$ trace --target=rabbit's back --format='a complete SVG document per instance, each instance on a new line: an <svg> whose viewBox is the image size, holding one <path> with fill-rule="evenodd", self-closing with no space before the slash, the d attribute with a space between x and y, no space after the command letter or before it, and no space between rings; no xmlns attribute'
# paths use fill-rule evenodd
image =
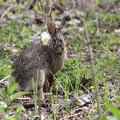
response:
<svg viewBox="0 0 120 120"><path fill-rule="evenodd" d="M37 44L35 45L31 45L27 47L27 48L23 50L21 54L20 54L16 60L13 65L13 70L14 68L16 73L17 71L17 74L21 74L22 73L27 72L32 69L45 69L46 71L50 71L54 74L59 71L62 66L63 66L64 62L64 61L66 57L67 52L66 49L64 50L62 54L59 54L54 51L51 50L48 45L45 45Z"/></svg>
<svg viewBox="0 0 120 120"><path fill-rule="evenodd" d="M45 46L38 44L34 45L31 45L27 47L27 48L22 51L22 52L15 61L12 67L14 67L12 68L16 70L14 71L19 72L16 74L21 74L21 72L24 72L29 70L35 68L37 69L40 64L42 65L42 64L44 60L45 59L42 59L40 60L41 55L45 54L44 53L44 52L48 46Z"/></svg>
<svg viewBox="0 0 120 120"><path fill-rule="evenodd" d="M47 45L43 45L37 44L35 45L31 45L27 47L27 48L22 51L22 52L15 61L12 67L14 71L13 70L13 75L16 79L16 81L20 84L21 88L22 88L25 89L23 88L29 89L31 86L31 80L36 74L37 69L40 67L40 69L43 69L44 65L45 67L44 63L45 59L44 57L48 48L48 46Z"/></svg>

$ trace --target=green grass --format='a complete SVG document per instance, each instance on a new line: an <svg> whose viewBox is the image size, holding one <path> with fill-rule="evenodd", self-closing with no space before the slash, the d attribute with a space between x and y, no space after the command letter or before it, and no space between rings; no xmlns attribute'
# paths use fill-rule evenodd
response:
<svg viewBox="0 0 120 120"><path fill-rule="evenodd" d="M101 104L102 108L106 107L107 110L110 109L116 117L120 115L111 110L114 109L114 110L119 112L119 110L115 108L112 104L107 103L110 99L110 95L111 93L106 85L109 82L120 81L120 74L119 76L120 68L120 61L116 54L120 44L120 42L119 38L114 35L111 35L111 31L112 33L116 28L114 23L116 22L119 23L120 16L117 14L104 13L100 11L89 11L86 19L86 23L92 44L93 48L94 63L95 77L98 82L98 83L103 84L102 90L104 90L106 94L101 100ZM34 33L30 26L25 26L24 20L23 19L19 19L19 20L10 21L7 25L7 27L5 28L0 29L0 44L9 47L13 47L17 52L13 54L10 53L3 49L1 53L0 51L0 80L11 74L11 67L12 63L11 58L19 54L22 50L22 48L32 43L31 36L35 34L38 31L42 32L42 29L36 25ZM65 65L61 71L55 75L55 86L59 86L61 89L65 100L67 101L69 97L69 93L73 92L73 96L78 96L81 89L85 89L81 86L83 85L83 80L84 76L87 78L92 80L92 77L90 63L87 61L85 59L87 55L81 54L80 55L76 57L65 62ZM3 118L7 119L8 116L7 116L11 109L12 109L16 108L19 112L16 117L19 118L23 110L24 111L23 107L19 106L9 106L12 101L10 96L14 93L15 87L14 89L11 85L11 89L13 89L12 93L8 93L3 89L1 90L0 105L2 111L3 109ZM72 47L74 55L75 54L79 52L81 53L83 52L84 53L86 51L82 51L85 46L85 45L78 36L78 38L74 38L73 36L75 36L78 31L77 32L75 28L73 28L77 26L71 26L69 27L73 27L69 34L67 35L72 36L73 39L71 39L67 40L67 45ZM95 35L97 28L94 24L95 18L96 20L96 15L98 15L98 20L100 21L104 21L102 25L98 26L100 27L100 31L104 34L104 37L100 37L100 38ZM58 119L56 117L58 113L57 108L56 110L54 106L55 102L55 98L53 94L51 89L51 96L53 108L53 116L51 115L54 119ZM92 108L88 117L87 115L86 117L92 120L94 115L96 114L96 103L93 99ZM65 109L68 115L72 114L71 113L72 108L66 102ZM94 87L92 83L87 89L89 93L90 88L94 89ZM103 32L104 31L107 25L109 28L108 33ZM117 90L112 89L114 90L112 91L116 93L116 98L118 95ZM35 103L36 105L36 97L36 93L34 95ZM85 39L86 37L84 33L83 32L82 34ZM108 101L103 101L106 97ZM37 108L36 106L36 113L38 113ZM56 95L58 95L58 91L56 91ZM7 97L5 99L5 96L9 96ZM9 88L9 85L6 87ZM105 120L103 119L101 118L101 120ZM24 94L19 94L22 95Z"/></svg>

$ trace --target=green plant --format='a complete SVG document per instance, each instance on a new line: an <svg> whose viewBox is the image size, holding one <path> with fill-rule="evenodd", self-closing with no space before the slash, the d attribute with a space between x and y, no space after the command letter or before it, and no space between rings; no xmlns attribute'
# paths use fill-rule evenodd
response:
<svg viewBox="0 0 120 120"><path fill-rule="evenodd" d="M109 115L104 115L99 119L102 120L120 120L120 110L116 107L118 106L113 105L113 104L108 102L108 101L105 100L105 104L106 110L108 110L113 114ZM120 98L117 98L117 100L120 104Z"/></svg>
<svg viewBox="0 0 120 120"><path fill-rule="evenodd" d="M32 82L33 94L34 102L35 110L35 114L38 115L38 107L37 103L38 99L38 81L39 77L38 79L39 74L38 76L39 71L37 69L36 78L36 83L33 78Z"/></svg>
<svg viewBox="0 0 120 120"><path fill-rule="evenodd" d="M20 118L23 112L24 111L25 111L24 107L21 105L12 105L12 102L19 97L27 94L30 94L30 92L22 92L14 93L15 89L16 90L17 85L15 82L13 86L13 83L8 82L7 87L7 89L4 89L0 88L0 111L2 115L4 120L16 120ZM16 114L12 116L10 114L11 110L15 110L16 112Z"/></svg>

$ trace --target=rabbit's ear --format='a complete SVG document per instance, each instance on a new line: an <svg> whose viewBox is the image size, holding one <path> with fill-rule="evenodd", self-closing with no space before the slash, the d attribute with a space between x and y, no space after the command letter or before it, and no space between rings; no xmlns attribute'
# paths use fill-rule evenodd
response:
<svg viewBox="0 0 120 120"><path fill-rule="evenodd" d="M66 19L64 17L59 27L59 30L61 30L65 24L66 23Z"/></svg>
<svg viewBox="0 0 120 120"><path fill-rule="evenodd" d="M64 26L66 22L66 19L64 17L61 23L61 26Z"/></svg>
<svg viewBox="0 0 120 120"><path fill-rule="evenodd" d="M52 35L54 35L56 30L56 25L52 22L47 22L47 28L48 32Z"/></svg>
<svg viewBox="0 0 120 120"><path fill-rule="evenodd" d="M64 26L66 22L66 20L67 19L63 18L61 23L58 28L57 27L56 33L61 32L61 31Z"/></svg>

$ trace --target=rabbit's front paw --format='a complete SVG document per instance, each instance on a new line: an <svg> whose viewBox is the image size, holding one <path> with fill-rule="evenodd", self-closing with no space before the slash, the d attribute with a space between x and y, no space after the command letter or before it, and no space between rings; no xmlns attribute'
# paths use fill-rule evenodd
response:
<svg viewBox="0 0 120 120"><path fill-rule="evenodd" d="M42 86L39 90L38 95L38 105L40 108L41 104L42 104L46 103L43 101L45 100L43 91L43 87Z"/></svg>
<svg viewBox="0 0 120 120"><path fill-rule="evenodd" d="M41 105L45 103L44 95L43 97L39 97L38 100L38 106L41 107Z"/></svg>

